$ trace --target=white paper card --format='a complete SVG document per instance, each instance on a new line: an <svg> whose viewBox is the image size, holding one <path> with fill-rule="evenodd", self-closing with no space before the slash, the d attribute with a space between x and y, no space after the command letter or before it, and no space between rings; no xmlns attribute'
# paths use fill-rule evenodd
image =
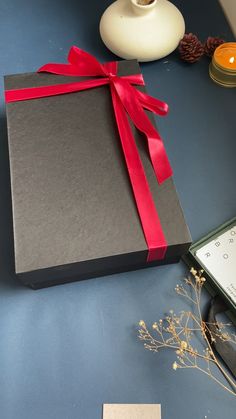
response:
<svg viewBox="0 0 236 419"><path fill-rule="evenodd" d="M236 304L236 226L234 226L216 238L215 238L210 242L198 250L197 250L195 255L198 260L203 267L205 267L214 278L219 285L228 295Z"/></svg>
<svg viewBox="0 0 236 419"><path fill-rule="evenodd" d="M161 406L158 404L103 404L103 419L161 419Z"/></svg>

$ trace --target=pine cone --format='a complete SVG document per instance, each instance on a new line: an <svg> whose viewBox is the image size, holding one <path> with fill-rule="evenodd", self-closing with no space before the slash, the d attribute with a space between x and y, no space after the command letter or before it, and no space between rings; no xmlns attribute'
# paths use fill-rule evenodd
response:
<svg viewBox="0 0 236 419"><path fill-rule="evenodd" d="M225 42L224 40L218 37L208 37L204 45L204 51L207 56L211 58L213 55L216 48L220 45Z"/></svg>
<svg viewBox="0 0 236 419"><path fill-rule="evenodd" d="M204 53L204 48L202 44L199 40L195 34L189 33L190 34L185 34L183 38L180 42L178 49L180 54L181 59L187 62L192 63L196 62L197 61L201 58Z"/></svg>

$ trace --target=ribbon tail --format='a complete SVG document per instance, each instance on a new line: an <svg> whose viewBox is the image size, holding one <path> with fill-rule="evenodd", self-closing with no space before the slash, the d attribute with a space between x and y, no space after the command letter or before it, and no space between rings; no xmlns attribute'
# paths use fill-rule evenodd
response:
<svg viewBox="0 0 236 419"><path fill-rule="evenodd" d="M148 256L147 261L150 262L156 260L164 259L167 248L167 244L161 224L149 186L146 177L144 170L136 145L128 120L125 110L118 96L113 84L110 85L115 115L116 120L123 150L127 168L129 175L136 203L141 223L148 248Z"/></svg>
<svg viewBox="0 0 236 419"><path fill-rule="evenodd" d="M152 164L157 179L160 185L161 184L173 175L172 167L171 166L165 149L164 144L160 135L155 129L154 135L145 131L139 130L146 134L148 145L149 152ZM149 119L148 120L150 123ZM151 123L150 124L152 127Z"/></svg>
<svg viewBox="0 0 236 419"><path fill-rule="evenodd" d="M157 115L164 116L168 113L168 104L155 98L137 89L135 89L136 95L136 96L139 100L139 101L144 108L149 110L157 114Z"/></svg>
<svg viewBox="0 0 236 419"><path fill-rule="evenodd" d="M172 169L165 149L164 144L160 135L154 127L145 112L142 106L136 93L136 89L124 80L120 79L113 80L113 83L118 95L123 105L137 129L143 133L144 133L147 139L150 157L156 177L160 185L166 180L173 175Z"/></svg>

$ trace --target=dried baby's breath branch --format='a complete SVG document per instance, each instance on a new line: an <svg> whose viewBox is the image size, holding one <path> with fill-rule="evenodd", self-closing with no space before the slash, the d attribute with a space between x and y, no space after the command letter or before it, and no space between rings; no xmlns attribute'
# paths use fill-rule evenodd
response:
<svg viewBox="0 0 236 419"><path fill-rule="evenodd" d="M226 328L233 325L230 323L208 323L203 320L201 310L201 294L202 288L206 280L203 275L203 270L197 271L193 268L190 269L191 276L185 278L184 283L176 286L175 290L178 295L182 296L192 303L194 307L194 311L182 311L178 316L171 310L167 316L152 325L153 330L151 333L143 320L139 321L139 339L144 341L144 347L150 351L157 352L163 348L175 350L176 358L172 366L174 370L181 369L196 369L211 378L226 391L236 396L236 383L227 372L216 357L212 348L212 345L218 338L225 342L236 344L236 335L227 331ZM215 376L212 369L215 365L221 372L229 384L227 386ZM194 341L199 340L199 336L204 349L200 351L194 346ZM213 330L210 326L214 326Z"/></svg>
<svg viewBox="0 0 236 419"><path fill-rule="evenodd" d="M148 5L152 3L153 3L154 0L137 0L137 4L142 5Z"/></svg>

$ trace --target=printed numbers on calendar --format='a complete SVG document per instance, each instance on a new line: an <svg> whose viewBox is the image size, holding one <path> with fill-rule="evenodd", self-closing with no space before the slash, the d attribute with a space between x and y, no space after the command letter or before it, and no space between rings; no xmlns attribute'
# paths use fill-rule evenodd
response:
<svg viewBox="0 0 236 419"><path fill-rule="evenodd" d="M195 256L198 261L203 268L213 277L218 284L228 295L236 304L236 233L236 224L228 230L214 238L195 252Z"/></svg>

